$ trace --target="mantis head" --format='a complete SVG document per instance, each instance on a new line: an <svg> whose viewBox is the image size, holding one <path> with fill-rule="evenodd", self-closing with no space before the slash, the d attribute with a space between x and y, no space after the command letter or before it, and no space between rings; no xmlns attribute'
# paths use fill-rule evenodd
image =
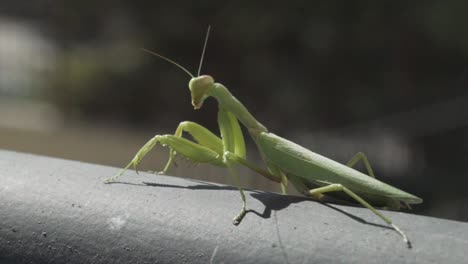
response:
<svg viewBox="0 0 468 264"><path fill-rule="evenodd" d="M195 77L190 80L189 84L189 88L191 93L192 103L192 104L196 110L202 107L204 101L209 95L209 93L214 84L214 80L211 76L207 75L203 75L201 76Z"/></svg>

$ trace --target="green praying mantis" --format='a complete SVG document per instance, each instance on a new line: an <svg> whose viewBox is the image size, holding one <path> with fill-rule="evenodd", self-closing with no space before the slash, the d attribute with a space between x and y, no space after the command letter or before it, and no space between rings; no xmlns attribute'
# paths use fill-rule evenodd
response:
<svg viewBox="0 0 468 264"><path fill-rule="evenodd" d="M246 198L234 166L239 165L244 166L272 181L279 183L284 194L289 181L301 194L320 199L325 193L334 192L343 192L363 206L369 209L397 232L403 239L407 246L411 248L411 244L404 232L387 217L373 207L375 206L388 208L396 210L403 206L422 203L422 199L376 179L367 157L362 153L358 153L346 164L342 164L314 152L286 139L272 133L254 117L240 101L234 97L226 87L214 81L213 77L200 74L202 64L210 29L208 28L198 71L196 77L179 64L159 54L144 50L175 65L190 75L189 88L191 95L191 103L195 109L200 109L207 98L212 97L217 101L219 108L217 119L221 135L217 136L206 128L196 123L188 121L181 122L177 128L175 134L157 135L152 138L137 152L135 156L120 173L105 182L111 182L117 179L132 165L136 170L138 165L145 155L155 147L157 143L169 147L169 159L162 172L166 173L172 164L176 153L196 163L205 163L227 168L236 182L243 203L240 212L233 218L233 224L238 225L247 212ZM240 124L244 126L252 138L265 164L266 170L253 164L246 159L246 148ZM363 161L368 175L352 168L359 161ZM184 132L190 134L195 141L188 140L182 137Z"/></svg>

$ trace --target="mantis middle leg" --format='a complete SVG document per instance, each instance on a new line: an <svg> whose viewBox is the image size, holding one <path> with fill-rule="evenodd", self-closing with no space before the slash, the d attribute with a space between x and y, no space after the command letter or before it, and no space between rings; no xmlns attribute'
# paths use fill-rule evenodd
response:
<svg viewBox="0 0 468 264"><path fill-rule="evenodd" d="M353 167L358 161L362 160L368 173L368 175L374 178L375 178L375 176L370 164L367 157L366 156L363 152L359 152L357 153L345 164L349 167Z"/></svg>

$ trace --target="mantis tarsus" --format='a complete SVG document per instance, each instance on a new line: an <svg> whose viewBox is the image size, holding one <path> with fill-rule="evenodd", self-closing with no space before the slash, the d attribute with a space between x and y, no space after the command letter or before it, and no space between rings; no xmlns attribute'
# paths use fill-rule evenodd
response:
<svg viewBox="0 0 468 264"><path fill-rule="evenodd" d="M358 153L345 165L320 155L279 136L269 132L265 126L255 119L242 103L235 98L225 86L215 82L211 76L205 75L199 76L209 32L208 27L197 77L175 62L159 54L145 50L175 65L185 71L191 77L189 88L193 105L195 109L201 108L205 99L212 97L217 100L219 108L218 115L218 123L221 134L219 137L204 127L194 122L186 121L179 124L174 135L156 135L145 144L125 168L117 175L106 181L110 182L121 176L130 166L136 168L145 155L158 143L170 148L169 159L162 172L166 173L170 167L176 153L196 163L205 163L228 168L237 183L243 203L240 213L234 217L233 224L238 225L246 213L246 198L243 190L239 183L238 175L234 169L234 165L242 165L267 178L280 184L283 193L286 193L286 187L289 181L300 192L307 196L320 198L324 193L342 191L363 206L369 209L401 235L406 244L411 248L411 244L404 232L399 229L391 220L375 209L373 205L397 210L403 205L407 207L411 204L422 203L422 199L399 189L377 180L367 159L363 153ZM245 127L255 143L266 166L265 170L247 161L243 134L239 122ZM360 172L352 168L358 161L362 161L369 175ZM182 137L183 132L190 134L195 142L189 140Z"/></svg>

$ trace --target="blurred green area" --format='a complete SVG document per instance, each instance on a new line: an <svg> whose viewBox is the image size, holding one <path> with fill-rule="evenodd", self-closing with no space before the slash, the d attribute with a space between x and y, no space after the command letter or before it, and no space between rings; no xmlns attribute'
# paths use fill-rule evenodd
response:
<svg viewBox="0 0 468 264"><path fill-rule="evenodd" d="M374 1L304 1L272 2L240 1L233 3L218 1L5 1L0 2L0 148L30 152L122 167L153 134L173 133L179 122L191 119L217 132L215 101L207 101L203 109L194 111L190 103L187 75L172 65L141 51L141 47L153 50L175 60L194 73L197 69L206 28L211 23L213 31L209 41L202 74L209 74L222 83L270 130L325 155L345 162L358 151L367 152L378 178L424 198L426 203L413 209L417 213L468 221L467 203L468 113L467 72L468 52L467 15L468 2L458 1ZM171 174L230 183L229 172L204 165L195 166L182 160ZM243 169L243 183L249 187L277 191L278 187ZM143 169L158 170L165 162L167 151L159 148L143 165ZM259 157L248 139L251 159L258 161Z"/></svg>

